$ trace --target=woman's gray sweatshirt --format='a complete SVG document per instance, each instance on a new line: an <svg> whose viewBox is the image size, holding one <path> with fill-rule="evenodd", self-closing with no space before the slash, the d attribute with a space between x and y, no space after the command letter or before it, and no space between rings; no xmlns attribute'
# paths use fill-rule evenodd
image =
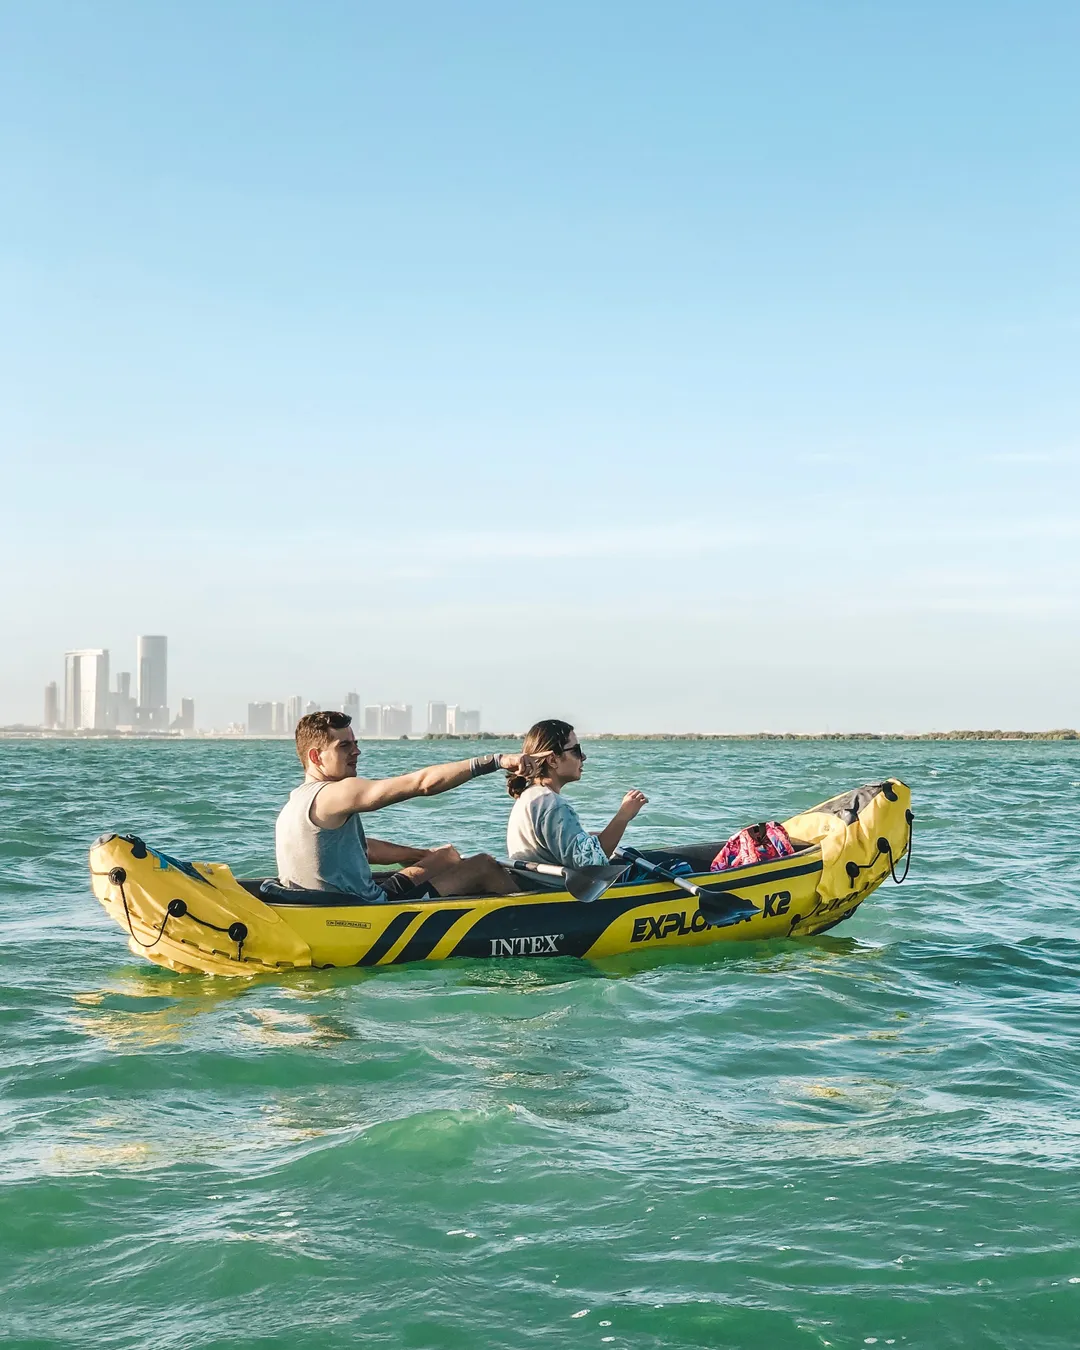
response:
<svg viewBox="0 0 1080 1350"><path fill-rule="evenodd" d="M607 863L608 859L595 835L586 832L575 810L562 796L546 786L531 784L517 800L510 815L507 830L507 847L510 860L539 862L576 868Z"/></svg>

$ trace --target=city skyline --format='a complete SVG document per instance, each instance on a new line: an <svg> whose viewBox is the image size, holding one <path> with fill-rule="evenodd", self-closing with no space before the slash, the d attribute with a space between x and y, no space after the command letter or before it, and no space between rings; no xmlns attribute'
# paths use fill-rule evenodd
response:
<svg viewBox="0 0 1080 1350"><path fill-rule="evenodd" d="M116 688L109 689L110 648L73 648L64 652L65 680L46 682L43 691L44 715L41 720L26 719L0 723L0 730L35 730L158 735L167 732L236 736L282 736L290 739L300 714L329 709L349 712L358 738L394 739L401 736L498 734L518 735L530 722L528 713L517 723L483 725L479 710L441 700L427 700L425 725L414 726L414 704L395 701L365 704L354 689L341 698L307 699L295 694L279 700L244 700L240 694L231 697L229 715L195 720L196 699L183 695L177 716L168 721L169 706L142 704L132 689L132 672L115 672ZM778 725L736 728L685 726L618 728L590 724L571 715L570 720L586 735L613 731L619 734L751 734L785 732L806 735L867 731L888 734L928 734L958 730L962 723L899 727L828 725L802 730ZM140 635L136 640L135 670L142 673L144 698L152 697L152 689L167 697L168 638L163 635ZM105 725L74 728L67 723L67 708L76 704L95 711L84 715L101 717L99 690L106 690ZM1028 719L1014 729L1039 733L1079 721L1074 712L1068 717ZM73 687L71 665L73 659L90 663L93 674L84 682L80 677ZM1001 719L981 718L986 727L1010 725ZM967 723L974 727L981 719L971 716ZM253 729L251 711L258 708Z"/></svg>
<svg viewBox="0 0 1080 1350"><path fill-rule="evenodd" d="M419 732L415 726L413 705L400 703L361 704L358 694L352 691L338 704L319 704L310 700L304 702L301 695L293 695L286 701L257 701L249 703L246 726L249 734L291 736L302 712L306 714L333 708L347 714L358 738L379 739L394 739L418 734L476 736L483 730L481 711L435 701L427 704L426 732Z"/></svg>
<svg viewBox="0 0 1080 1350"><path fill-rule="evenodd" d="M132 672L117 671L115 688L110 687L110 648L70 649L64 653L63 700L61 704L57 682L52 680L45 684L43 729L77 731L137 730L143 731L193 730L194 700L182 698L180 711L174 723L170 723L168 701L168 641L165 635L137 636L135 664L136 692L132 695Z"/></svg>
<svg viewBox="0 0 1080 1350"><path fill-rule="evenodd" d="M182 696L178 715L170 721L168 699L168 636L159 634L136 637L136 693L132 694L132 673L118 670L115 689L110 687L110 650L106 648L70 649L64 653L63 701L57 680L48 681L44 686L43 719L37 726L46 731L144 733L215 731L215 727L196 723L194 698ZM224 734L291 736L301 715L331 709L348 713L359 738L395 738L415 735L413 705L400 702L363 704L355 689L339 701L314 701L295 693L282 700L248 700L245 719L232 719L219 729ZM481 711L440 701L428 701L426 734L475 735L481 732Z"/></svg>

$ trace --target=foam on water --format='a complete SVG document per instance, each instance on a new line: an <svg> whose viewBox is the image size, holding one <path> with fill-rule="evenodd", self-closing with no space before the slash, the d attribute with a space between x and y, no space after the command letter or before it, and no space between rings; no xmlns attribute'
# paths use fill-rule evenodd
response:
<svg viewBox="0 0 1080 1350"><path fill-rule="evenodd" d="M910 882L880 890L853 921L816 940L621 957L593 965L566 959L297 973L281 981L234 982L174 975L134 959L86 886L85 847L104 828L134 830L175 855L229 861L241 874L272 871L272 818L296 776L287 744L0 743L0 1330L6 1346L229 1347L607 1345L644 1347L927 1346L1074 1347L1080 1319L1080 1064L1075 1011L1080 870L1071 843L1080 817L1080 747L1068 744L596 743L575 800L589 825L601 825L629 785L651 794L631 840L661 844L720 835L765 815L784 817L836 791L894 772L913 785L918 822ZM495 780L481 780L441 799L396 807L379 818L379 836L499 851L509 803ZM448 747L400 743L365 748L368 772L413 768Z"/></svg>

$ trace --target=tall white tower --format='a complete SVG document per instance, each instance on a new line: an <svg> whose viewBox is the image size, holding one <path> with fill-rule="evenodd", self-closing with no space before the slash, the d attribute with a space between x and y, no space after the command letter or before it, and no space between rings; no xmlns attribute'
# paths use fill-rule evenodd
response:
<svg viewBox="0 0 1080 1350"><path fill-rule="evenodd" d="M144 635L137 638L137 692L139 724L144 727L167 728L169 723L167 689L167 637L162 635Z"/></svg>
<svg viewBox="0 0 1080 1350"><path fill-rule="evenodd" d="M109 652L104 649L84 649L65 653L65 698L64 725L67 730L105 730L107 725L109 670Z"/></svg>

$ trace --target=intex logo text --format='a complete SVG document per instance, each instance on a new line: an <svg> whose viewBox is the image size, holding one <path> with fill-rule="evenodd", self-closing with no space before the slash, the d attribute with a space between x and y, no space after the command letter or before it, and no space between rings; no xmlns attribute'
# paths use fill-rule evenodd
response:
<svg viewBox="0 0 1080 1350"><path fill-rule="evenodd" d="M561 933L550 935L543 935L490 939L490 956L495 957L558 954L558 942L565 936Z"/></svg>

